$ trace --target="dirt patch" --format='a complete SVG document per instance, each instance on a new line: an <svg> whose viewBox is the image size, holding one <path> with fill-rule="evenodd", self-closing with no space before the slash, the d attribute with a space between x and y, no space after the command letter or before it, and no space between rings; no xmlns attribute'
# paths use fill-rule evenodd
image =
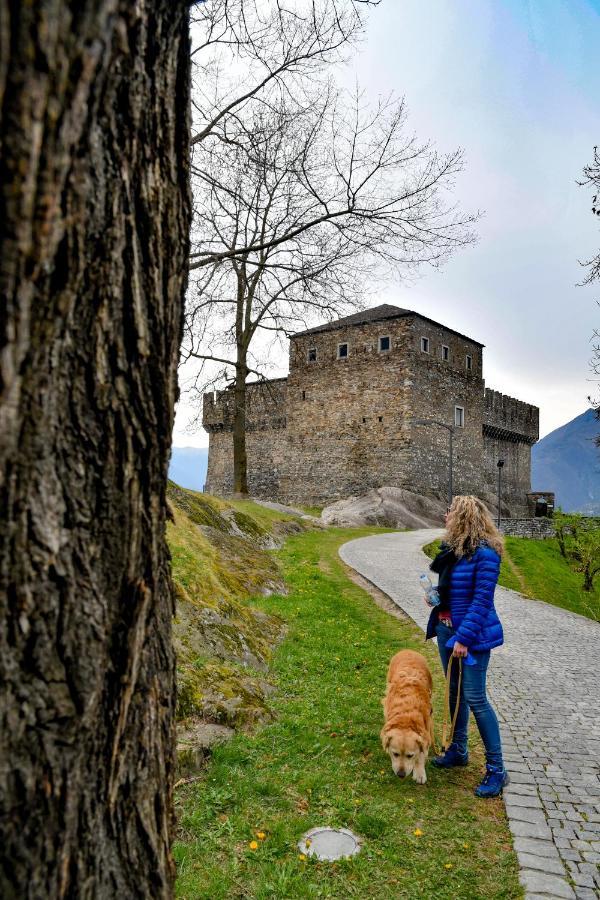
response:
<svg viewBox="0 0 600 900"><path fill-rule="evenodd" d="M520 586L521 593L526 596L529 596L527 584L521 572L509 555L507 551L503 556L503 560L516 578Z"/></svg>
<svg viewBox="0 0 600 900"><path fill-rule="evenodd" d="M388 595L383 592L367 579L348 566L344 566L347 577L369 594L375 602L377 606L396 619L406 622L412 623L412 619L391 600Z"/></svg>

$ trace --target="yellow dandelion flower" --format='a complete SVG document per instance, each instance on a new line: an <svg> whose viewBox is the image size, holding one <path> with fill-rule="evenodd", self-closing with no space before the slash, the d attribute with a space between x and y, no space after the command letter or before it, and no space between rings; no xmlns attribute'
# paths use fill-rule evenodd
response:
<svg viewBox="0 0 600 900"><path fill-rule="evenodd" d="M466 843L463 843L463 849L467 849L466 850L470 849L470 844Z"/></svg>
<svg viewBox="0 0 600 900"><path fill-rule="evenodd" d="M257 831L256 834L257 838L262 841L265 840L266 836L266 833L262 831Z"/></svg>
<svg viewBox="0 0 600 900"><path fill-rule="evenodd" d="M305 843L307 847L311 847L310 846L312 842L312 839L308 838L309 839L306 839Z"/></svg>
<svg viewBox="0 0 600 900"><path fill-rule="evenodd" d="M259 846L257 841L254 840L249 842L249 848L254 851L258 849L258 845Z"/></svg>
<svg viewBox="0 0 600 900"><path fill-rule="evenodd" d="M422 836L423 832L420 828L416 828L413 833L416 837Z"/></svg>
<svg viewBox="0 0 600 900"><path fill-rule="evenodd" d="M453 864L451 863L447 863L443 866L446 867L444 868L448 870L453 868Z"/></svg>
<svg viewBox="0 0 600 900"><path fill-rule="evenodd" d="M303 862L306 861L306 855L302 853L300 854L299 855L299 860Z"/></svg>

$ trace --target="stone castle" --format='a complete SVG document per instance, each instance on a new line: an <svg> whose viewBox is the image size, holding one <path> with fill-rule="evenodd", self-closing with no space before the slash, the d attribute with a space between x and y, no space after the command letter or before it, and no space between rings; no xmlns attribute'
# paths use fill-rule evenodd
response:
<svg viewBox="0 0 600 900"><path fill-rule="evenodd" d="M289 377L247 385L247 443L249 491L253 496L286 502L321 505L384 486L401 487L423 495L447 496L449 431L439 426L414 424L413 419L435 420L454 426L454 494L473 493L494 505L499 460L503 460L502 481L502 515L523 516L531 515L530 472L531 447L539 437L539 409L485 387L483 372L483 344L418 313L386 304L295 334L290 341ZM231 494L233 479L233 391L228 389L204 395L203 424L210 436L206 492L219 495Z"/></svg>

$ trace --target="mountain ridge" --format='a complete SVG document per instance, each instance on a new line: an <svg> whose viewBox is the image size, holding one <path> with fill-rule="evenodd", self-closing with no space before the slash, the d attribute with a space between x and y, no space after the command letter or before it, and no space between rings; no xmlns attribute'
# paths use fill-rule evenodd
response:
<svg viewBox="0 0 600 900"><path fill-rule="evenodd" d="M565 512L578 512L590 515L600 515L600 451L595 442L600 432L600 424L594 410L590 408L547 435L532 447L532 469L531 482L533 491L554 491L556 506L560 506Z"/></svg>
<svg viewBox="0 0 600 900"><path fill-rule="evenodd" d="M169 468L169 479L181 487L191 490L202 492L206 479L208 459L208 447L199 448L195 447L181 447L173 446Z"/></svg>

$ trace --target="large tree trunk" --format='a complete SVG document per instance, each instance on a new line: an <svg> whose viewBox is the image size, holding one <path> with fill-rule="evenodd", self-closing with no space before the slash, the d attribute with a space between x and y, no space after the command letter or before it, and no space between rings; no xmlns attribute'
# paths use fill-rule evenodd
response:
<svg viewBox="0 0 600 900"><path fill-rule="evenodd" d="M173 868L170 853L174 690L174 660L171 642L172 595L164 531L166 481L176 387L176 369L188 248L188 47L186 6L175 0L0 0L0 513L0 895L4 898L164 898L172 894Z"/></svg>

